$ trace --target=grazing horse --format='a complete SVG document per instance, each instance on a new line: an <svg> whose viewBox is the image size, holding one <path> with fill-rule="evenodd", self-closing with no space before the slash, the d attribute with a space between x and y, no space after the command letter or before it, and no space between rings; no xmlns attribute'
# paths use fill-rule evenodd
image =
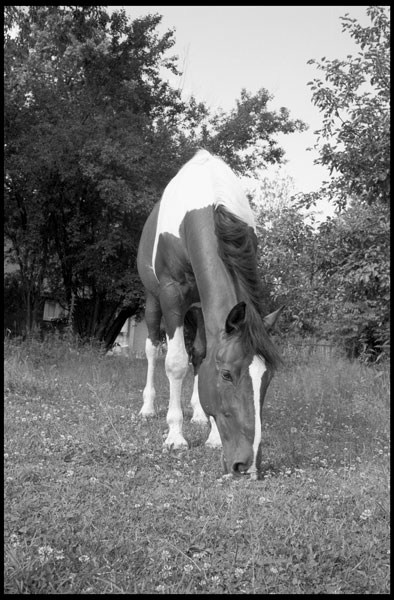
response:
<svg viewBox="0 0 394 600"><path fill-rule="evenodd" d="M261 414L265 393L280 357L268 335L282 308L263 318L261 305L262 285L257 272L256 254L257 246L254 218L240 181L221 159L201 149L180 170L167 186L159 203L155 205L143 229L137 259L138 270L146 291L146 305L145 316L148 329L146 352L148 364L146 385L143 394L143 404L140 414L146 416L154 414L154 367L158 352L160 321L164 317L168 348L165 363L170 389L169 407L167 417L169 431L164 446L178 448L188 445L182 434L181 386L188 369L188 355L185 348L184 333L185 317L193 322L196 333L191 353L195 374L192 398L193 422L207 422L210 416L211 430L206 445L223 447L224 470L235 474L250 473L255 477L260 458L261 428Z"/></svg>

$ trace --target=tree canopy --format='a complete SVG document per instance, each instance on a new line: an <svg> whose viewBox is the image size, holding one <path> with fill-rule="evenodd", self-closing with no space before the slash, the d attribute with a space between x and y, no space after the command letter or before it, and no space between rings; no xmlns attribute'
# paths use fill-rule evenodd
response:
<svg viewBox="0 0 394 600"><path fill-rule="evenodd" d="M388 7L370 6L366 9L372 23L365 27L347 15L341 18L343 32L350 35L360 48L355 57L349 54L345 60L329 60L324 56L320 61L312 59L308 62L320 71L325 79L315 78L308 84L312 92L312 101L323 114L322 128L316 132L318 137L316 147L321 155L315 162L328 167L331 177L317 194L306 195L302 200L309 205L319 194L329 198L340 208L345 207L351 200L371 204L378 202L388 204L390 196L390 24Z"/></svg>
<svg viewBox="0 0 394 600"><path fill-rule="evenodd" d="M275 138L278 132L290 133L304 129L305 124L291 117L286 107L277 112L269 109L270 94L263 89L253 95L242 89L234 111L212 113L204 103L193 99L183 100L179 91L171 87L163 73L178 73L177 58L170 54L175 39L173 30L158 34L159 14L130 21L123 10L108 14L104 7L80 6L29 6L25 7L5 7L5 234L11 245L11 254L20 267L19 275L28 317L27 328L34 324L38 305L44 289L51 290L65 306L70 306L72 299L76 300L75 325L80 334L108 340L117 332L112 326L120 309L128 316L142 305L143 294L137 274L135 261L140 233L147 215L171 178L200 146L217 153L241 174L251 172L269 162L281 162L284 155Z"/></svg>

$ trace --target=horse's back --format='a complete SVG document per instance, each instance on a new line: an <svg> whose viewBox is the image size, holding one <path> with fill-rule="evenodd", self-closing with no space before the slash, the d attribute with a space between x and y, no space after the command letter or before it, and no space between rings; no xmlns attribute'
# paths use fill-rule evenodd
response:
<svg viewBox="0 0 394 600"><path fill-rule="evenodd" d="M210 206L214 207L221 205L250 225L255 227L253 214L251 210L242 185L238 178L224 161L204 150L199 150L191 160L186 163L169 183L165 189L162 197L160 211L158 217L157 236L164 232L179 236L179 228L187 213Z"/></svg>

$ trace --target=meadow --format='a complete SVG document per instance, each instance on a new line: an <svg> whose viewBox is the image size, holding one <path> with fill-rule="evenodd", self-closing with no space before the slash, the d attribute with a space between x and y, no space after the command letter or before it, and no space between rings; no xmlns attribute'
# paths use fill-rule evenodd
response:
<svg viewBox="0 0 394 600"><path fill-rule="evenodd" d="M338 357L324 358L315 354L304 360L290 348L283 350L286 363L271 383L264 406L262 480L222 476L220 451L203 447L209 430L190 423L191 371L184 385L185 436L190 447L182 452L164 451L168 386L162 357L157 370L157 417L144 421L138 416L146 372L146 360L104 355L98 350L51 337L46 342L6 340L4 353L5 531L5 593L158 594L183 593L286 593L389 594L390 564L389 521L389 366L370 367Z"/></svg>

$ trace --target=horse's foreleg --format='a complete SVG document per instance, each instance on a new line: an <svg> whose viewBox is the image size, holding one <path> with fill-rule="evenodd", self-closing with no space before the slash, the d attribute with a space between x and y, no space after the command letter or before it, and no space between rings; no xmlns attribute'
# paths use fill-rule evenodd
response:
<svg viewBox="0 0 394 600"><path fill-rule="evenodd" d="M165 368L168 379L169 379L170 393L169 407L167 415L167 421L169 428L168 436L163 444L168 447L179 448L188 445L183 436L182 428L183 422L183 417L181 405L181 395L182 383L188 369L188 356L185 348L184 339L183 326L178 326L172 336L167 335L167 344L168 348L165 363Z"/></svg>
<svg viewBox="0 0 394 600"><path fill-rule="evenodd" d="M193 411L193 413L191 421L195 423L208 424L208 418L206 414L202 408L200 402L198 390L198 373L195 373L194 380L193 390L191 400L191 404Z"/></svg>
<svg viewBox="0 0 394 600"><path fill-rule="evenodd" d="M208 418L201 405L198 390L198 374L202 360L205 358L206 352L206 343L204 323L201 307L193 306L188 313L194 319L196 330L192 351L192 360L194 371L194 383L191 401L193 412L191 421L195 423L208 424Z"/></svg>

